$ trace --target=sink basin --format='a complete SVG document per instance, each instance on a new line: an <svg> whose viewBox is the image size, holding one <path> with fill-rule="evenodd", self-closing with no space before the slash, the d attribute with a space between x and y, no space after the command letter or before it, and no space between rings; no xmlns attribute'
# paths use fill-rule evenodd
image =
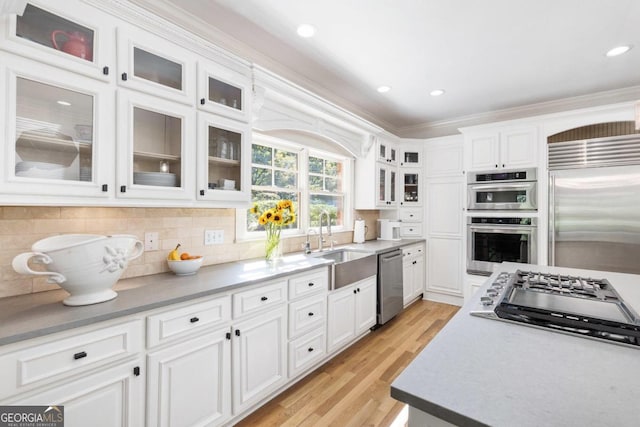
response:
<svg viewBox="0 0 640 427"><path fill-rule="evenodd" d="M337 250L326 251L309 254L308 256L326 259L333 261L330 267L330 289L338 289L371 276L377 274L377 256L374 254L349 250L350 249L335 249Z"/></svg>

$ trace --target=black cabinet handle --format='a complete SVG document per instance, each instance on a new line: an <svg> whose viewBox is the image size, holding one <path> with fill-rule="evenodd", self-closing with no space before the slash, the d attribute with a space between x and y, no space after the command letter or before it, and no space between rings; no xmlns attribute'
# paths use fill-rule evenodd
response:
<svg viewBox="0 0 640 427"><path fill-rule="evenodd" d="M109 73L109 68L108 66L104 66L103 69L103 75L108 75Z"/></svg>
<svg viewBox="0 0 640 427"><path fill-rule="evenodd" d="M108 184L103 184L101 190L102 188L102 192L107 192L108 190Z"/></svg>
<svg viewBox="0 0 640 427"><path fill-rule="evenodd" d="M361 292L360 288L357 288L357 291L358 293Z"/></svg>
<svg viewBox="0 0 640 427"><path fill-rule="evenodd" d="M121 77L123 81L127 81L127 73L125 72L126 73L122 73Z"/></svg>
<svg viewBox="0 0 640 427"><path fill-rule="evenodd" d="M413 261L412 265L413 263L414 265L417 264L417 261Z"/></svg>
<svg viewBox="0 0 640 427"><path fill-rule="evenodd" d="M193 317L190 319L190 323L195 323L199 321L200 319L197 317Z"/></svg>
<svg viewBox="0 0 640 427"><path fill-rule="evenodd" d="M309 282L308 285L309 287L313 287L314 286L314 282Z"/></svg>
<svg viewBox="0 0 640 427"><path fill-rule="evenodd" d="M235 331L235 335L238 336L242 335L241 334L239 329L236 329Z"/></svg>
<svg viewBox="0 0 640 427"><path fill-rule="evenodd" d="M205 190L200 190L200 195L203 196L205 195Z"/></svg>
<svg viewBox="0 0 640 427"><path fill-rule="evenodd" d="M82 352L76 353L75 352L74 356L73 356L75 360L81 359L87 357L87 353L83 351Z"/></svg>
<svg viewBox="0 0 640 427"><path fill-rule="evenodd" d="M201 105L205 105L206 101L205 98L201 98L200 103Z"/></svg>
<svg viewBox="0 0 640 427"><path fill-rule="evenodd" d="M268 297L264 296L262 298L261 296L261 301L265 301L268 300Z"/></svg>
<svg viewBox="0 0 640 427"><path fill-rule="evenodd" d="M505 166L505 164L502 164L502 168L506 167Z"/></svg>
<svg viewBox="0 0 640 427"><path fill-rule="evenodd" d="M314 316L314 313L313 312L309 312L308 315L309 316Z"/></svg>
<svg viewBox="0 0 640 427"><path fill-rule="evenodd" d="M357 292L357 290L354 289L353 292L355 295Z"/></svg>
<svg viewBox="0 0 640 427"><path fill-rule="evenodd" d="M140 374L140 367L136 366L135 368L134 366L133 372L134 376L139 376Z"/></svg>
<svg viewBox="0 0 640 427"><path fill-rule="evenodd" d="M313 349L315 348L311 347L309 349L308 347L308 352L311 352L315 350Z"/></svg>
<svg viewBox="0 0 640 427"><path fill-rule="evenodd" d="M231 339L231 335L228 331L226 334L226 339L229 340Z"/></svg>
<svg viewBox="0 0 640 427"><path fill-rule="evenodd" d="M120 188L120 192L125 193L126 191L126 186L124 185L123 184Z"/></svg>
<svg viewBox="0 0 640 427"><path fill-rule="evenodd" d="M498 164L495 164L495 167L498 168Z"/></svg>

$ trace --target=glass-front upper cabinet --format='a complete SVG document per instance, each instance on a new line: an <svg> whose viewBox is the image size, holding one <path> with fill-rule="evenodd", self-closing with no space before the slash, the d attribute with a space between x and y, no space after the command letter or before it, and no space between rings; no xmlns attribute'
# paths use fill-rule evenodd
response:
<svg viewBox="0 0 640 427"><path fill-rule="evenodd" d="M421 169L415 169L409 170L401 169L402 198L401 203L402 206L420 206L422 203L421 183L420 179L421 173Z"/></svg>
<svg viewBox="0 0 640 427"><path fill-rule="evenodd" d="M397 172L395 167L380 164L376 170L377 186L377 196L376 205L381 208L385 207L388 208L396 208L396 200Z"/></svg>
<svg viewBox="0 0 640 427"><path fill-rule="evenodd" d="M250 200L248 177L247 172L249 168L250 125L231 120L206 113L198 112L198 150L197 159L198 163L197 192L197 198L201 200L224 201L226 207L235 206L246 206Z"/></svg>
<svg viewBox="0 0 640 427"><path fill-rule="evenodd" d="M400 155L400 166L405 167L422 167L422 147L402 147Z"/></svg>
<svg viewBox="0 0 640 427"><path fill-rule="evenodd" d="M117 32L118 36L118 74L117 81L122 86L191 105L194 105L195 95L195 54L164 39L142 30L130 27L119 27Z"/></svg>
<svg viewBox="0 0 640 427"><path fill-rule="evenodd" d="M194 112L190 107L132 91L118 90L118 164L116 193L118 197L127 198L186 199L193 198L193 185L195 181L194 167L195 157Z"/></svg>
<svg viewBox="0 0 640 427"><path fill-rule="evenodd" d="M200 109L223 115L235 119L249 122L251 117L252 96L250 70L247 66L245 72L236 71L209 61L199 60L198 65L198 105Z"/></svg>
<svg viewBox="0 0 640 427"><path fill-rule="evenodd" d="M377 145L377 157L378 161L385 162L392 165L397 165L397 149L396 145L383 139L379 139Z"/></svg>
<svg viewBox="0 0 640 427"><path fill-rule="evenodd" d="M114 107L113 95L105 84L84 76L74 75L70 79L69 72L5 53L0 58L12 65L7 68L8 91L5 106L6 116L6 154L4 164L4 191L26 195L107 196L110 190L110 171L113 167L112 145L114 124L109 115L100 116L100 112L113 111Z"/></svg>
<svg viewBox="0 0 640 427"><path fill-rule="evenodd" d="M2 30L0 34L0 48L24 56L105 81L110 80L114 72L113 36L114 28L108 24L109 18L94 8L75 0L66 0L57 2L47 1L29 2L21 16L13 14L0 17Z"/></svg>

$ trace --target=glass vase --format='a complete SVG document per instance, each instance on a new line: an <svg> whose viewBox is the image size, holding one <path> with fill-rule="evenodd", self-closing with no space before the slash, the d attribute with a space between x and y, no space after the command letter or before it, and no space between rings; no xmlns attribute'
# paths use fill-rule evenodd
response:
<svg viewBox="0 0 640 427"><path fill-rule="evenodd" d="M268 261L275 261L282 257L282 243L280 239L280 235L277 233L267 235L267 239L265 243L265 259Z"/></svg>

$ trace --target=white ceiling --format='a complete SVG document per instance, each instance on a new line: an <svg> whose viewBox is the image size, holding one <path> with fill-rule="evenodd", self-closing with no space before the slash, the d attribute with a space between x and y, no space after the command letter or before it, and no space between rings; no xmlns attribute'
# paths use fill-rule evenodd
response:
<svg viewBox="0 0 640 427"><path fill-rule="evenodd" d="M393 132L480 116L490 118L488 112L516 110L524 106L615 90L615 97L606 100L640 97L640 0L289 0L132 0L163 15L172 7L173 21L211 39L216 34L214 42L307 88ZM312 24L318 31L312 39L304 39L296 36L296 26L302 23ZM635 46L628 53L611 59L604 55L609 49L622 44ZM431 97L428 93L437 87L447 91L442 97ZM380 85L392 86L391 92L382 95L375 90ZM176 18L177 9L191 16Z"/></svg>

